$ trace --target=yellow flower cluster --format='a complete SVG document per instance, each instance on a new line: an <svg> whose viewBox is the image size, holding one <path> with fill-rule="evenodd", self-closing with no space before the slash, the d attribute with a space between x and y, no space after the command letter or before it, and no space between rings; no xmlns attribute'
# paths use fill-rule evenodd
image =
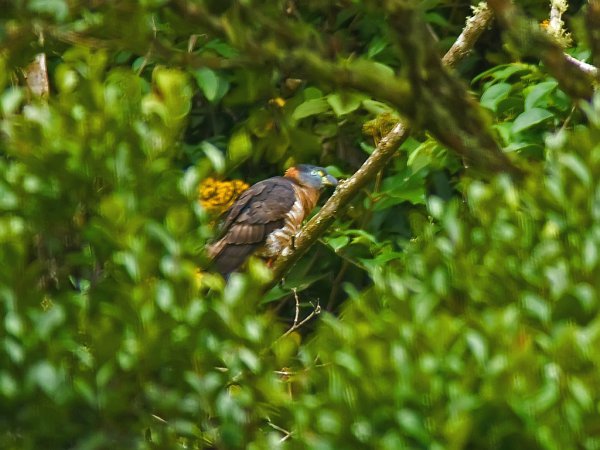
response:
<svg viewBox="0 0 600 450"><path fill-rule="evenodd" d="M199 200L201 205L208 211L213 214L221 214L229 208L242 192L248 189L249 185L241 180L221 181L211 178L207 178L199 185Z"/></svg>

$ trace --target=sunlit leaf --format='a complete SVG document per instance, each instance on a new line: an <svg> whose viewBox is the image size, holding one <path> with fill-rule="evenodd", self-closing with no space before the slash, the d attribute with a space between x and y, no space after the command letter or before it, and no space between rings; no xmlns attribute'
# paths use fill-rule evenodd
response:
<svg viewBox="0 0 600 450"><path fill-rule="evenodd" d="M539 108L531 108L520 114L514 121L512 128L512 133L519 133L530 128L539 124L553 117L553 114L549 111L545 109Z"/></svg>

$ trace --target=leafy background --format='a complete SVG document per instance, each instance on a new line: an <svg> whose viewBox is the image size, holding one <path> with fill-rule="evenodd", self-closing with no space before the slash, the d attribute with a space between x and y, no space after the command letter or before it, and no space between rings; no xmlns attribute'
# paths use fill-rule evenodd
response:
<svg viewBox="0 0 600 450"><path fill-rule="evenodd" d="M296 50L311 49L333 62L366 61L370 70L390 76L412 63L398 48L383 2L241 2L23 0L1 2L0 37L0 268L0 447L8 449L199 448L433 448L598 448L600 444L598 276L600 228L600 148L600 102L574 103L536 59L517 59L494 25L456 71L485 110L492 130L510 159L528 172L520 183L502 174L474 178L453 151L440 144L424 129L416 129L384 171L337 219L325 237L266 295L259 294L270 273L258 260L226 282L209 271L203 248L214 235L218 217L198 202L198 188L209 177L257 182L299 162L319 163L341 178L353 174L399 117L393 105L367 91L351 89L316 72L308 75L289 59ZM466 2L432 0L418 3L442 53L454 42L471 10ZM42 50L47 56L51 95L39 100L25 88L24 69ZM591 56L583 27L584 2L572 1L565 17L575 36L570 53L581 60ZM530 17L540 22L548 18L547 1L520 2ZM298 296L300 320L320 308L321 313L299 329L288 333L296 312L294 290Z"/></svg>

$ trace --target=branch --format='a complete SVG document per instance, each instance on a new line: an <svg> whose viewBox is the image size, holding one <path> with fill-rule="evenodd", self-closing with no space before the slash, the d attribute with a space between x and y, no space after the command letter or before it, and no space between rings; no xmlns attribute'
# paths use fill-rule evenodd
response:
<svg viewBox="0 0 600 450"><path fill-rule="evenodd" d="M38 53L33 62L26 67L24 71L24 77L29 91L35 96L45 98L49 96L49 84L46 60L46 56L45 53Z"/></svg>
<svg viewBox="0 0 600 450"><path fill-rule="evenodd" d="M540 28L538 24L526 17L522 11L509 0L489 0L488 3L505 29L507 36L517 51L524 55L539 57L548 69L550 73L559 83L562 89L574 99L590 99L593 94L593 87L594 79L590 74L591 70L582 70L582 63L565 55L560 44L547 33Z"/></svg>
<svg viewBox="0 0 600 450"><path fill-rule="evenodd" d="M513 175L521 174L502 150L490 128L491 117L472 96L462 79L448 70L442 63L437 51L437 46L424 20L420 7L414 2L401 2L390 0L389 20L395 25L394 38L401 55L408 64L403 64L400 69L410 81L414 96L419 100L407 114L415 125L428 130L440 142L459 155L467 165L490 172L507 172Z"/></svg>
<svg viewBox="0 0 600 450"><path fill-rule="evenodd" d="M321 308L318 301L312 312L305 318L299 322L300 304L299 299L296 288L292 289L294 295L295 301L295 315L293 324L278 340L288 335L301 327L315 316L321 314Z"/></svg>
<svg viewBox="0 0 600 450"><path fill-rule="evenodd" d="M364 60L355 60L330 62L313 51L301 48L282 55L275 51L272 57L278 61L279 65L289 68L290 72L315 81L329 83L336 86L354 89L368 93L375 98L388 102L402 113L407 113L418 100L412 90L410 85L406 80L400 79L392 73L382 70L372 61ZM267 49L262 49L264 54Z"/></svg>
<svg viewBox="0 0 600 450"><path fill-rule="evenodd" d="M503 171L515 174L519 172L500 148L488 127L485 113L473 99L462 82L443 68L429 30L426 26L419 8L396 2L390 4L396 14L390 14L390 20L398 30L399 44L410 63L404 66L405 76L399 76L372 61L350 58L340 61L332 61L326 56L323 47L317 43L307 46L308 36L291 20L276 20L265 15L255 8L241 6L243 14L208 19L209 13L202 7L180 0L176 5L203 28L223 36L252 60L253 65L262 66L266 64L279 66L284 72L320 83L358 90L390 104L405 118L415 119L415 124L430 131L436 139L461 156L464 161L477 168L489 171ZM487 24L491 16L486 7L481 7L474 22L469 24L459 43L452 49L457 55L447 57L447 61L459 60L461 53L465 54L480 32L476 31L480 23ZM241 19L252 23L252 28L257 30L256 36L242 35L235 31L235 24ZM263 35L275 35L277 39L265 39ZM273 43L282 41L283 46Z"/></svg>
<svg viewBox="0 0 600 450"><path fill-rule="evenodd" d="M596 79L600 77L600 70L595 66L585 62L577 59L565 53L564 56L569 63L574 65L578 67L580 71L586 74L591 78L596 78Z"/></svg>
<svg viewBox="0 0 600 450"><path fill-rule="evenodd" d="M359 193L369 182L373 180L378 172L384 168L408 136L409 132L407 125L399 121L393 128L378 144L375 150L358 170L347 180L341 182L337 189L321 209L303 228L296 238L294 249L284 256L279 257L275 262L273 269L274 274L272 284L266 288L268 289L274 285L324 233L334 221L336 217ZM478 9L473 17L469 19L462 33L444 57L443 61L447 66L452 67L468 54L483 31L491 22L492 16L486 6Z"/></svg>
<svg viewBox="0 0 600 450"><path fill-rule="evenodd" d="M556 41L564 48L568 47L572 42L570 34L565 30L562 18L563 13L569 8L566 0L551 0L550 18L546 32L553 36Z"/></svg>
<svg viewBox="0 0 600 450"><path fill-rule="evenodd" d="M592 53L592 60L593 64L598 65L600 64L600 0L589 0L589 2L585 18L587 36Z"/></svg>
<svg viewBox="0 0 600 450"><path fill-rule="evenodd" d="M293 432L286 430L283 428L276 425L269 420L268 419L267 424L274 429L282 433L283 433L284 436L278 440L280 443L284 442L292 436Z"/></svg>
<svg viewBox="0 0 600 450"><path fill-rule="evenodd" d="M462 32L455 42L442 59L442 63L447 67L452 68L461 60L465 58L472 50L476 42L485 30L491 23L493 19L493 13L485 2L481 2L475 9L475 14L467 19L466 25Z"/></svg>

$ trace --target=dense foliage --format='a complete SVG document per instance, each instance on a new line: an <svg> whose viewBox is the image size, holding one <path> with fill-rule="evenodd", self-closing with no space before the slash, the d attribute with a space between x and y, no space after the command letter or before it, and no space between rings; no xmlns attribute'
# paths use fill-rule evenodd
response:
<svg viewBox="0 0 600 450"><path fill-rule="evenodd" d="M432 49L440 55L452 45L472 10L456 0L397 1L118 1L21 0L0 2L0 383L0 449L207 448L378 448L493 448L594 449L600 447L600 331L598 270L600 263L600 99L574 100L537 58L518 59L514 40L503 46L497 25L486 31L472 53L452 72L439 72L478 101L456 100L464 112L453 110L451 94L419 80L412 67L427 68ZM225 280L211 271L203 248L216 233L217 215L243 184L266 178L297 162L319 163L343 179L357 169L401 116L415 128L385 170L342 212L328 232L276 287L262 294L271 272L261 261L251 260L245 272ZM591 59L594 39L585 33L586 6L573 0L564 17L573 34L561 43L575 59ZM26 88L27 67L42 51L47 56L50 93L40 98ZM546 0L519 1L530 18L544 25L550 11ZM483 142L486 155L501 147L508 166L477 164ZM431 30L437 39L422 44L397 30ZM523 176L510 176L508 167L517 167Z"/></svg>

